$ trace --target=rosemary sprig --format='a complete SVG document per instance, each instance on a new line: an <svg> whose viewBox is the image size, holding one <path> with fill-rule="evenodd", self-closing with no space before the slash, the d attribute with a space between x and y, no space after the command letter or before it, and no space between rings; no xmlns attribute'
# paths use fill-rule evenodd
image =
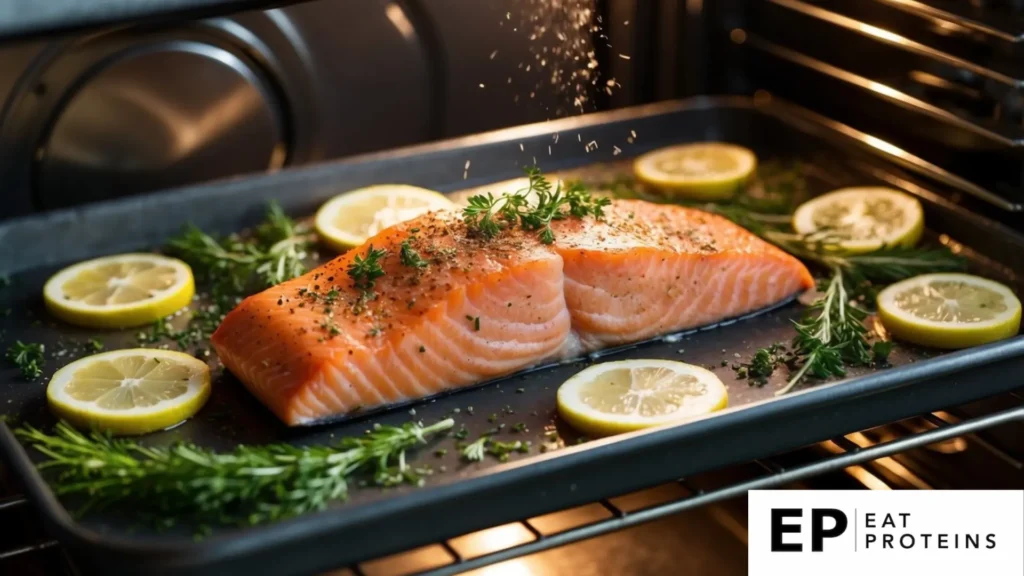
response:
<svg viewBox="0 0 1024 576"><path fill-rule="evenodd" d="M490 193L470 197L463 211L463 219L470 231L486 238L493 238L503 230L518 225L529 231L539 231L539 238L543 244L551 244L555 238L550 225L552 221L571 217L582 218L590 215L599 219L604 217L604 208L612 203L609 198L593 196L582 183L576 182L563 187L561 182L554 185L535 167L526 168L529 186L514 193L505 193L498 197ZM536 203L530 202L530 194L536 194Z"/></svg>
<svg viewBox="0 0 1024 576"><path fill-rule="evenodd" d="M795 323L797 334L793 341L795 365L801 366L784 388L776 392L776 396L787 394L807 373L819 378L846 375L846 363L856 365L865 364L869 360L867 343L865 339L866 329L863 324L866 312L852 305L846 291L842 272L838 267L828 281L823 297L815 301L809 308L804 320Z"/></svg>
<svg viewBox="0 0 1024 576"><path fill-rule="evenodd" d="M58 424L51 435L27 425L16 430L16 435L49 458L38 466L55 472L50 481L58 494L83 498L80 514L96 508L118 507L136 510L144 507L164 522L185 520L200 524L259 524L325 508L333 500L346 499L352 478L365 475L373 485L385 487L404 483L421 484L428 470L411 467L406 461L406 452L454 425L450 418L426 427L412 422L399 427L377 425L364 436L345 438L331 446L294 446L286 444L259 446L241 446L230 452L220 453L181 442L167 447L148 447L131 440L113 438L97 433L85 435L65 423Z"/></svg>
<svg viewBox="0 0 1024 576"><path fill-rule="evenodd" d="M26 380L34 380L42 375L42 368L45 363L45 345L37 343L24 343L19 340L7 348L6 355L7 360L19 368L21 376Z"/></svg>

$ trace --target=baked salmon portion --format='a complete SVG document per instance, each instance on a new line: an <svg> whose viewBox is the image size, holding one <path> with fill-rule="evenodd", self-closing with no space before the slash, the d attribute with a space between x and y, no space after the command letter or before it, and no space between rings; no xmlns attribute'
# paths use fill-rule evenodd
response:
<svg viewBox="0 0 1024 576"><path fill-rule="evenodd" d="M637 201L616 201L606 209L603 220L570 218L553 222L554 243L541 244L536 233L513 228L487 239L469 230L457 211L433 212L383 231L361 246L298 278L249 297L229 313L211 340L223 364L287 425L309 424L478 383L546 362L732 318L779 303L812 286L811 275L799 261L725 219L696 210Z"/></svg>

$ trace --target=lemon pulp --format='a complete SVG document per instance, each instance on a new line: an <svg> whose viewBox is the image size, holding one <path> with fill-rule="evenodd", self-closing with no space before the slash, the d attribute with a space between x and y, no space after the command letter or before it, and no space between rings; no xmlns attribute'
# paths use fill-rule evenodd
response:
<svg viewBox="0 0 1024 576"><path fill-rule="evenodd" d="M794 212L793 227L797 233L806 235L819 233L837 241L840 247L852 251L870 251L890 245L912 246L920 239L924 228L924 216L920 203L913 197L898 191L886 188L849 188L835 191L806 202Z"/></svg>
<svg viewBox="0 0 1024 576"><path fill-rule="evenodd" d="M558 391L558 406L560 415L574 427L588 434L605 435L683 421L724 408L727 404L727 392L723 384L713 373L701 368L678 362L658 360L633 360L599 364L585 369L565 382Z"/></svg>
<svg viewBox="0 0 1024 576"><path fill-rule="evenodd" d="M336 196L323 205L318 212L315 219L317 231L323 241L336 250L342 251L361 245L369 238L391 226L417 217L429 211L453 207L453 203L441 193L413 186L403 185L378 185L352 191Z"/></svg>
<svg viewBox="0 0 1024 576"><path fill-rule="evenodd" d="M638 157L634 163L634 170L638 179L666 195L710 200L730 197L744 186L756 169L757 161L753 152L743 147L731 144L711 142L675 146L657 150Z"/></svg>
<svg viewBox="0 0 1024 576"><path fill-rule="evenodd" d="M880 292L878 299L879 315L886 329L899 339L927 346L953 349L974 346L1010 337L1018 333L1022 309L1019 300L1006 286L990 280L966 274L932 274L916 277L893 285Z"/></svg>
<svg viewBox="0 0 1024 576"><path fill-rule="evenodd" d="M190 268L180 260L155 254L123 254L86 261L63 269L50 278L44 287L44 301L53 315L69 323L96 328L124 328L145 325L160 319L188 305L194 295L194 281Z"/></svg>
<svg viewBox="0 0 1024 576"><path fill-rule="evenodd" d="M210 370L205 363L186 354L163 350L140 349L136 350L119 350L83 358L59 370L49 382L46 398L55 414L77 426L120 434L141 434L166 428L181 422L190 417L202 407L210 393Z"/></svg>

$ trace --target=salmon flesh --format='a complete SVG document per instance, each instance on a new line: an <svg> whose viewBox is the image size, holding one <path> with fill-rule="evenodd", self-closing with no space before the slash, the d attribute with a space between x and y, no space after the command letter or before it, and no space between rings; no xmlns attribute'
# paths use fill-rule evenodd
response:
<svg viewBox="0 0 1024 576"><path fill-rule="evenodd" d="M433 212L385 230L357 248L300 277L250 296L228 314L211 341L223 364L287 425L304 425L335 418L357 411L418 399L517 372L536 365L741 316L787 300L812 286L812 277L800 261L722 217L693 209L620 199L607 208L602 220L569 218L551 223L556 241L543 245L535 232L512 228L489 240L471 232L456 211ZM368 289L365 277L352 278L348 272L356 257L364 258L371 249L387 251L379 261L383 272Z"/></svg>

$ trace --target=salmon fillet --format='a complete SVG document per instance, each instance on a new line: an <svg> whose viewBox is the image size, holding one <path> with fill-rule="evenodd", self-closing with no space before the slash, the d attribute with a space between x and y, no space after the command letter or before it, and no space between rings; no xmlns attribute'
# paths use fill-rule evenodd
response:
<svg viewBox="0 0 1024 576"><path fill-rule="evenodd" d="M457 211L437 211L383 231L363 245L300 277L247 298L227 316L211 340L223 364L287 425L302 425L485 381L545 362L729 319L779 303L813 286L808 270L796 259L723 218L696 210L620 199L607 208L603 220L571 218L554 222L555 243L542 245L535 234L512 228L489 240L470 234ZM356 257L364 257L370 249L387 250L371 292L359 288L347 272ZM402 262L402 243L427 262L424 268Z"/></svg>

